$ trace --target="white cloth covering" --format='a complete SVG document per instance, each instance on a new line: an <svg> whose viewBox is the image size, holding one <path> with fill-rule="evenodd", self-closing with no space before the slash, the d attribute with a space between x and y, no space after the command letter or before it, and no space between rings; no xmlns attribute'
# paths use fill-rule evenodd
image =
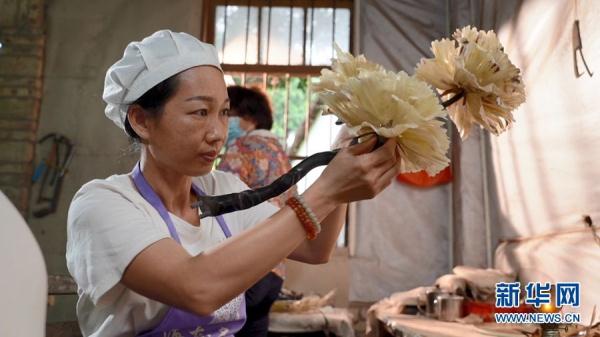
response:
<svg viewBox="0 0 600 337"><path fill-rule="evenodd" d="M0 266L2 273L0 280L0 296L3 305L0 306L0 336L18 336L41 337L45 335L46 308L47 296L47 279L46 270L42 253L26 222L4 194L0 190L0 214L2 218L0 225Z"/></svg>
<svg viewBox="0 0 600 337"><path fill-rule="evenodd" d="M137 254L156 241L170 237L167 226L156 210L138 193L129 175L114 175L104 180L94 180L83 186L76 194L70 206L68 218L67 267L78 285L77 315L84 336L129 336L148 329L158 324L168 309L166 305L149 299L126 288L119 283L125 269ZM195 255L225 240L225 236L215 218L204 218L200 227L194 226L171 214L172 219L179 235L183 246L190 254ZM276 207L269 203L264 203L249 209L224 215L231 232L234 236L265 219L277 211ZM194 179L194 183L210 195L215 195L236 192L249 189L244 183L229 173L214 171L209 174ZM226 311L227 304L214 314L218 316L220 310Z"/></svg>
<svg viewBox="0 0 600 337"><path fill-rule="evenodd" d="M367 321L366 334L371 337L376 336L380 336L379 325L378 319L392 315L399 315L403 310L405 306L411 305L415 306L418 305L418 298L427 291L425 287L419 287L403 292L398 292L393 294L389 297L381 300L372 305L368 310L367 315Z"/></svg>
<svg viewBox="0 0 600 337"><path fill-rule="evenodd" d="M420 316L412 315L386 315L378 318L385 324L395 333L407 337L462 337L466 336L473 337L519 337L527 335L532 335L536 330L537 326L529 325L519 325L519 326L507 324L487 323L474 325L454 322L446 322Z"/></svg>
<svg viewBox="0 0 600 337"><path fill-rule="evenodd" d="M321 308L317 311L304 313L291 313L273 312L269 314L269 331L283 333L299 333L321 331L328 331L339 337L355 337L352 322L352 317L348 310L340 308L333 308L328 306Z"/></svg>

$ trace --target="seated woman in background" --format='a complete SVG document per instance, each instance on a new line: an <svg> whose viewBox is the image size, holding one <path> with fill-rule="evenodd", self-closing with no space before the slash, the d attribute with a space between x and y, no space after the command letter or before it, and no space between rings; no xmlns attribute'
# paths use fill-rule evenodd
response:
<svg viewBox="0 0 600 337"><path fill-rule="evenodd" d="M277 136L270 131L273 124L273 113L267 96L257 89L238 86L229 86L227 90L230 101L229 133L226 151L216 169L233 173L237 176L252 189L268 185L291 169L289 158ZM295 186L283 194L269 201L280 207L285 206L285 200L296 193Z"/></svg>
<svg viewBox="0 0 600 337"><path fill-rule="evenodd" d="M229 131L226 152L216 169L233 173L251 188L256 188L268 185L291 169L289 159L278 139L270 130L273 124L273 114L268 98L258 89L235 86L229 86L227 90L230 101ZM268 328L268 314L271 306L277 298L283 284L285 268L282 262L253 286L245 292L247 315L246 323L236 335L237 337L254 336L258 337L267 336ZM270 200L279 207L284 207L286 200L296 192L295 186L283 194Z"/></svg>

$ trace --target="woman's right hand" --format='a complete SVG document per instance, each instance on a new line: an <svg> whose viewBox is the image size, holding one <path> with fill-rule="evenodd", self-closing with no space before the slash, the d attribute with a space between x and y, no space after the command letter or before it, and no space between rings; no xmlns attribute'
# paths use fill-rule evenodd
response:
<svg viewBox="0 0 600 337"><path fill-rule="evenodd" d="M376 137L372 137L364 142L342 149L333 159L313 186L331 200L337 203L344 203L373 198L389 185L394 177L398 175L400 168L400 156L395 139L389 139L379 148L371 152L376 143Z"/></svg>

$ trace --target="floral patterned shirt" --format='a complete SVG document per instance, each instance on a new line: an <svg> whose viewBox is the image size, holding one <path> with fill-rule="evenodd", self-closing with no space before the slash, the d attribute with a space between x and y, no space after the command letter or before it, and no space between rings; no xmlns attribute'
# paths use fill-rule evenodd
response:
<svg viewBox="0 0 600 337"><path fill-rule="evenodd" d="M235 174L252 189L265 186L269 184L291 169L291 165L288 157L276 136L268 130L254 130L235 140L227 149L221 161L216 168L219 170L230 172ZM297 188L294 187L278 197L269 200L280 207L284 206L287 199L294 194Z"/></svg>

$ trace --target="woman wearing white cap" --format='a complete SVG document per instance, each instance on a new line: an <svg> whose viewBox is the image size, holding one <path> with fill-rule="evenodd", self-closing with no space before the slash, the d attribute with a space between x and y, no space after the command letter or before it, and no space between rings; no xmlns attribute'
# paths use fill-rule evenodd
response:
<svg viewBox="0 0 600 337"><path fill-rule="evenodd" d="M267 202L246 210L200 220L199 211L190 207L200 194L217 195L242 191L248 188L233 175L210 170L227 136L229 102L225 84L214 47L201 42L189 35L165 30L127 46L122 58L107 70L103 99L107 102L106 115L142 145L140 160L131 173L118 175L85 184L76 194L69 209L68 224L67 265L79 288L77 311L80 326L85 336L156 336L167 337L232 336L243 325L245 314L242 293L286 257L310 263L322 263L328 260L343 222L344 203L373 197L388 185L398 172L399 158L392 140L370 153L375 142L371 140L340 151L317 181L302 196L292 197L281 211Z"/></svg>

